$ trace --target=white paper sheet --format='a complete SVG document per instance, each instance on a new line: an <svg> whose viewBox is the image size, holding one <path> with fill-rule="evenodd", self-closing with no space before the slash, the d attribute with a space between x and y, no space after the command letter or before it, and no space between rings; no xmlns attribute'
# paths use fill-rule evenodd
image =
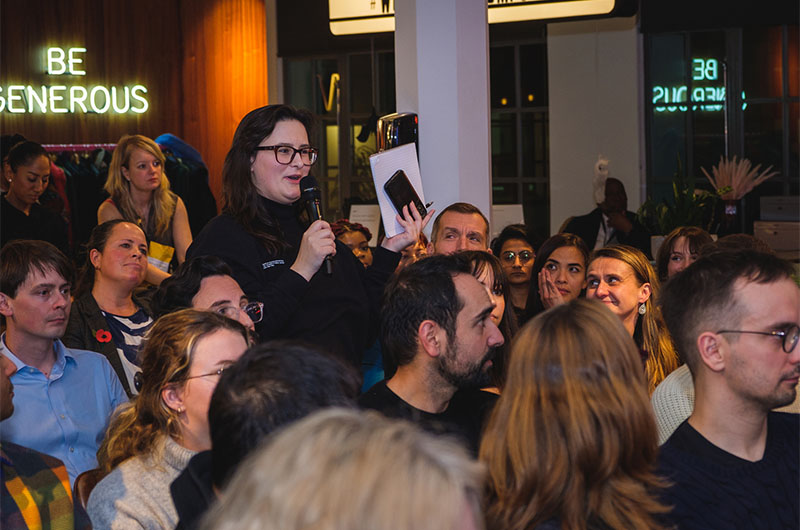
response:
<svg viewBox="0 0 800 530"><path fill-rule="evenodd" d="M416 191L421 201L426 205L422 184L415 144L411 143L403 145L371 155L369 159L385 231L388 238L405 231L395 218L398 213L384 189L384 185L396 171L402 169L406 174L411 184Z"/></svg>

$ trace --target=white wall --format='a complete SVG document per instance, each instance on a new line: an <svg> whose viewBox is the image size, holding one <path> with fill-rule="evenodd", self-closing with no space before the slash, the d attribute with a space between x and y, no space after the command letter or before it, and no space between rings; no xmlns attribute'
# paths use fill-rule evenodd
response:
<svg viewBox="0 0 800 530"><path fill-rule="evenodd" d="M637 30L635 17L548 24L547 31L549 105L550 178L550 219L551 233L555 233L567 217L587 213L595 207L592 191L593 167L600 153L609 159L609 175L622 181L626 187L630 210L636 211L644 196L645 177L643 108L641 95L643 80L641 37Z"/></svg>

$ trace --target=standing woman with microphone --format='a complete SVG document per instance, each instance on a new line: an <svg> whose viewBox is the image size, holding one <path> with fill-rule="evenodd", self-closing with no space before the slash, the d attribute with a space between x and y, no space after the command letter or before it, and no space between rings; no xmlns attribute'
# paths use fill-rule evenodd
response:
<svg viewBox="0 0 800 530"><path fill-rule="evenodd" d="M355 367L359 367L362 353L376 338L379 307L383 288L397 265L401 250L414 243L432 213L422 220L415 208L405 208L399 221L406 231L384 241L375 253L373 265L367 270L344 245L336 240L329 224L313 215L309 227L299 217L307 201L301 199L301 179L307 176L317 157L317 149L310 144L313 117L309 112L286 105L270 105L253 110L244 117L237 128L223 167L223 212L207 224L191 245L187 257L217 255L231 267L234 277L247 296L265 302L265 315L256 328L262 340L281 338L303 339L326 348ZM319 196L313 178L304 182L307 198ZM322 264L330 256L330 272Z"/></svg>

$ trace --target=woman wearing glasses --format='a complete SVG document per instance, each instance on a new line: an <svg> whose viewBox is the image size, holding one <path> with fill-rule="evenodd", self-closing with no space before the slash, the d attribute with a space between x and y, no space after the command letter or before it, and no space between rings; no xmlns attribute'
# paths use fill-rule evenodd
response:
<svg viewBox="0 0 800 530"><path fill-rule="evenodd" d="M98 453L98 460L102 471L108 474L92 491L87 507L94 528L175 528L178 519L169 488L194 454L211 448L207 416L212 393L223 370L237 360L248 347L248 331L237 322L208 311L186 309L165 316L156 322L141 353L142 365L142 388L136 400L121 407L113 419Z"/></svg>
<svg viewBox="0 0 800 530"><path fill-rule="evenodd" d="M147 241L141 228L135 224L119 219L103 223L94 228L86 245L87 259L75 290L75 302L70 312L68 326L62 341L67 347L95 351L106 356L130 398L139 392L136 386L136 376L140 371L139 346L153 321L150 311L142 301L134 295L135 289L144 281L147 265Z"/></svg>
<svg viewBox="0 0 800 530"><path fill-rule="evenodd" d="M231 267L233 275L248 297L265 303L263 321L256 327L262 339L287 338L303 338L326 348L357 367L363 352L375 339L379 303L383 287L398 263L402 249L413 243L431 215L422 220L414 208L404 208L404 216L400 221L406 231L384 241L375 251L372 266L366 269L346 246L336 240L329 224L324 219L305 224L298 214L302 211L300 180L308 174L317 157L317 151L310 143L313 118L309 112L284 105L271 105L251 111L244 117L237 128L223 168L224 211L203 229L188 251L188 256L217 255ZM332 256L332 274L320 268L326 256Z"/></svg>
<svg viewBox="0 0 800 530"><path fill-rule="evenodd" d="M525 225L519 224L514 224L505 227L492 243L492 251L500 260L507 279L510 292L509 302L516 315L518 321L521 326L526 320L526 309L531 283L531 272L534 264L535 248L534 242L529 231Z"/></svg>
<svg viewBox="0 0 800 530"><path fill-rule="evenodd" d="M191 243L192 237L186 208L182 200L169 189L169 182L164 171L165 156L154 141L142 135L122 136L114 150L105 187L110 196L97 210L98 224L113 219L122 219L140 225L149 239L146 281L156 286L168 276L171 264L176 266L184 261L187 249Z"/></svg>

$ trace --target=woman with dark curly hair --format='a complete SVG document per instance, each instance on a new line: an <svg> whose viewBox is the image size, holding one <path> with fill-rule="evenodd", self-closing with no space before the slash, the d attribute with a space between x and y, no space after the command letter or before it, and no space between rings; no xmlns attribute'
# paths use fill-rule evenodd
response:
<svg viewBox="0 0 800 530"><path fill-rule="evenodd" d="M372 251L369 245L369 241L372 235L368 228L358 223L351 222L347 219L341 219L331 224L331 228L336 238L347 246L365 267L371 266L373 261Z"/></svg>

